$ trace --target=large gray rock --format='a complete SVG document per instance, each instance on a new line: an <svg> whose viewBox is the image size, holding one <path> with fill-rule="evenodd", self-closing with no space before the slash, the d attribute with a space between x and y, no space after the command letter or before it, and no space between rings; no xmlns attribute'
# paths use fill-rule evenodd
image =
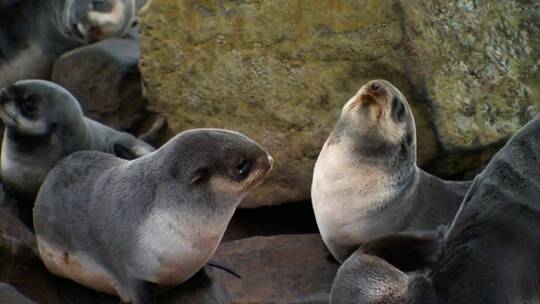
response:
<svg viewBox="0 0 540 304"><path fill-rule="evenodd" d="M322 144L333 127L343 104L369 79L385 78L396 84L411 102L417 125L419 164L438 175L455 176L481 167L499 144L503 142L538 110L540 90L538 8L536 2L512 0L498 1L389 0L373 1L342 0L338 1L179 1L151 0L141 11L141 69L145 91L151 109L167 117L173 132L195 127L219 127L240 130L261 143L275 157L275 169L263 185L243 202L243 206L252 207L302 200L309 197L312 169Z"/></svg>
<svg viewBox="0 0 540 304"><path fill-rule="evenodd" d="M104 40L90 45L77 48L66 53L59 58L54 65L51 79L68 90L78 99L86 115L91 118L117 129L126 130L133 130L140 124L147 114L146 109L146 102L142 95L141 81L138 67L139 59L139 40L135 28L129 37L123 38L116 38Z"/></svg>
<svg viewBox="0 0 540 304"><path fill-rule="evenodd" d="M242 279L238 279L227 273L216 271L216 275L220 278L229 292L233 302L238 304L259 303L328 303L330 288L338 266L327 259L327 252L318 233L308 235L286 235L267 237L256 237L225 243L221 245L213 259L228 266L242 276Z"/></svg>

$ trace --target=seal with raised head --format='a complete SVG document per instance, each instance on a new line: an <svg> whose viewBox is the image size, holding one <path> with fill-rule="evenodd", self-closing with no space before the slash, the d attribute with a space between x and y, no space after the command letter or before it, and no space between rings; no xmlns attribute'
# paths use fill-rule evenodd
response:
<svg viewBox="0 0 540 304"><path fill-rule="evenodd" d="M332 288L331 304L420 303L468 303L475 304L540 303L540 217L540 142L538 138L540 131L540 115L538 115L510 139L508 143L494 156L485 169L477 176L451 226L446 234L407 232L383 237L369 242L348 258L338 271Z"/></svg>
<svg viewBox="0 0 540 304"><path fill-rule="evenodd" d="M55 274L71 279L96 290L117 295L125 302L150 303L151 285L176 285L185 281L204 266L214 253L236 208L244 197L265 178L271 169L273 160L265 150L253 141L240 133L216 129L196 129L180 133L153 153L129 162L109 154L94 152L78 152L64 159L48 175L38 194L34 210L34 223L40 254L47 268Z"/></svg>
<svg viewBox="0 0 540 304"><path fill-rule="evenodd" d="M455 182L445 181L427 173L416 166L416 135L414 118L407 101L400 91L387 81L381 80L373 80L364 85L344 106L339 119L333 131L325 143L315 165L311 192L313 206L318 226L323 239L329 250L338 261L342 262L364 242L390 233L407 230L430 229L445 223L450 223L458 209L461 201L471 182Z"/></svg>
<svg viewBox="0 0 540 304"><path fill-rule="evenodd" d="M49 0L45 1L31 0L5 0L0 3L0 88L23 79L49 79L53 62L63 53L78 46L107 38L124 36L133 25L136 20L136 9L135 0Z"/></svg>
<svg viewBox="0 0 540 304"><path fill-rule="evenodd" d="M149 145L124 132L117 131L85 117L76 99L66 90L60 86L51 82L42 80L23 80L0 90L0 116L5 126L2 149L0 174L7 191L24 200L33 200L47 173L64 157L76 151L87 150L95 150L114 154L124 158L131 159L147 154L155 150Z"/></svg>

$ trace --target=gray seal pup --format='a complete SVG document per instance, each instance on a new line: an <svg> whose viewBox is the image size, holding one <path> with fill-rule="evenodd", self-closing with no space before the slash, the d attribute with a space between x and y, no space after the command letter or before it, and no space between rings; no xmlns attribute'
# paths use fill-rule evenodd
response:
<svg viewBox="0 0 540 304"><path fill-rule="evenodd" d="M5 126L2 147L0 175L7 191L20 199L33 201L47 173L64 157L76 151L87 150L95 150L114 154L129 159L135 158L150 153L156 149L125 132L117 131L85 117L76 99L66 90L60 86L51 82L42 80L23 80L0 90L0 117Z"/></svg>
<svg viewBox="0 0 540 304"><path fill-rule="evenodd" d="M124 36L133 25L136 20L136 6L134 0L16 0L4 1L0 4L0 88L23 79L49 79L53 62L63 53L78 46L107 38Z"/></svg>
<svg viewBox="0 0 540 304"><path fill-rule="evenodd" d="M125 302L150 303L153 286L174 286L186 281L206 264L214 253L236 208L244 197L266 177L271 169L273 161L269 154L255 142L240 133L216 129L195 129L178 134L155 152L131 161L124 160L111 155L98 152L77 152L61 161L48 175L37 196L34 211L34 223L40 254L47 268L52 272L99 291L117 295Z"/></svg>
<svg viewBox="0 0 540 304"><path fill-rule="evenodd" d="M475 179L447 233L441 237L434 233L405 232L400 234L386 236L367 243L347 260L338 271L332 289L331 304L420 303L484 303L497 304L540 303L540 214L540 115L538 115L510 139L506 145L494 156L485 169Z"/></svg>
<svg viewBox="0 0 540 304"><path fill-rule="evenodd" d="M329 250L338 261L342 262L364 242L390 233L407 230L430 229L446 223L450 223L458 209L462 200L471 182L455 182L445 181L427 173L416 166L416 134L414 118L407 101L400 91L387 81L381 80L373 80L364 85L344 106L337 124L325 143L315 164L311 191L312 201L317 223L323 239Z"/></svg>

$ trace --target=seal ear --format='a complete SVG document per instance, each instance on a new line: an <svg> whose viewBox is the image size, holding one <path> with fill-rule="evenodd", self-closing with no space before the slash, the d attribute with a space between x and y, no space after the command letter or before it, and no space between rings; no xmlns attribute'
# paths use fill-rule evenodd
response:
<svg viewBox="0 0 540 304"><path fill-rule="evenodd" d="M132 160L148 154L156 150L151 146L139 140L135 140L135 142L131 142L131 144L126 144L126 142L118 142L114 144L113 148L115 156L128 160Z"/></svg>
<svg viewBox="0 0 540 304"><path fill-rule="evenodd" d="M404 232L388 235L365 243L360 249L364 253L380 257L402 271L407 272L413 271L434 266L443 248L444 242L444 236L440 228L439 230L421 231Z"/></svg>

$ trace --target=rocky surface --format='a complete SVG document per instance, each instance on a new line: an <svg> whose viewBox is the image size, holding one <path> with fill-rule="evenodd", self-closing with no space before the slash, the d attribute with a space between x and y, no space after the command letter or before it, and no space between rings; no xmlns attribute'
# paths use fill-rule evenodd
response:
<svg viewBox="0 0 540 304"><path fill-rule="evenodd" d="M5 282L12 285L19 291L30 298L41 303L60 303L55 288L55 278L46 270L38 257L38 252L35 237L28 227L18 220L15 214L3 208L0 208L0 282Z"/></svg>
<svg viewBox="0 0 540 304"><path fill-rule="evenodd" d="M32 233L22 222L17 219L16 214L11 211L4 208L0 208L0 251L2 255L18 258L31 259L37 256L38 252L35 237ZM3 261L7 261L9 259L3 259Z"/></svg>
<svg viewBox="0 0 540 304"><path fill-rule="evenodd" d="M0 282L6 282L0 284L0 303L12 304L19 303L33 303L30 298L37 303L58 304L77 304L81 303L104 304L118 304L118 298L95 292L68 280L56 277L49 272L38 257L39 255L34 234L10 212L0 207ZM173 289L166 289L158 291L158 303L169 304L199 304L224 304L232 302L225 287L210 268L206 267L185 283Z"/></svg>
<svg viewBox="0 0 540 304"><path fill-rule="evenodd" d="M243 279L238 279L227 273L216 270L216 274L225 285L232 299L232 303L244 304L255 303L328 303L328 298L334 276L339 266L326 259L327 252L321 239L317 233L308 235L283 235L267 237L254 237L222 244L213 259L228 266L241 275Z"/></svg>
<svg viewBox="0 0 540 304"><path fill-rule="evenodd" d="M221 127L240 130L267 147L276 160L275 170L259 190L245 200L242 206L253 207L301 200L309 197L312 168L322 144L333 127L342 105L369 79L385 78L396 84L410 100L416 118L420 166L442 176L458 176L481 167L499 145L532 116L539 108L539 54L538 3L530 1L392 1L388 0L376 1L226 1L204 2L152 0L141 10L141 64L145 93L149 99L151 109L167 117L173 132L195 127Z"/></svg>
<svg viewBox="0 0 540 304"><path fill-rule="evenodd" d="M71 92L78 100L86 115L116 129L134 131L147 115L146 108L146 102L142 95L141 81L138 67L139 59L139 39L135 28L129 37L109 39L75 49L66 53L59 58L54 65L51 79Z"/></svg>
<svg viewBox="0 0 540 304"><path fill-rule="evenodd" d="M309 202L299 202L295 203L284 204L277 206L270 206L246 209L237 209L226 230L222 242L228 242L248 238L255 236L266 236L290 234L308 234L319 233L313 211Z"/></svg>
<svg viewBox="0 0 540 304"><path fill-rule="evenodd" d="M213 270L207 267L205 269L197 274L187 282L162 295L158 299L158 303L167 304L227 304L231 303L231 299L223 283L216 277L216 272L220 270Z"/></svg>

